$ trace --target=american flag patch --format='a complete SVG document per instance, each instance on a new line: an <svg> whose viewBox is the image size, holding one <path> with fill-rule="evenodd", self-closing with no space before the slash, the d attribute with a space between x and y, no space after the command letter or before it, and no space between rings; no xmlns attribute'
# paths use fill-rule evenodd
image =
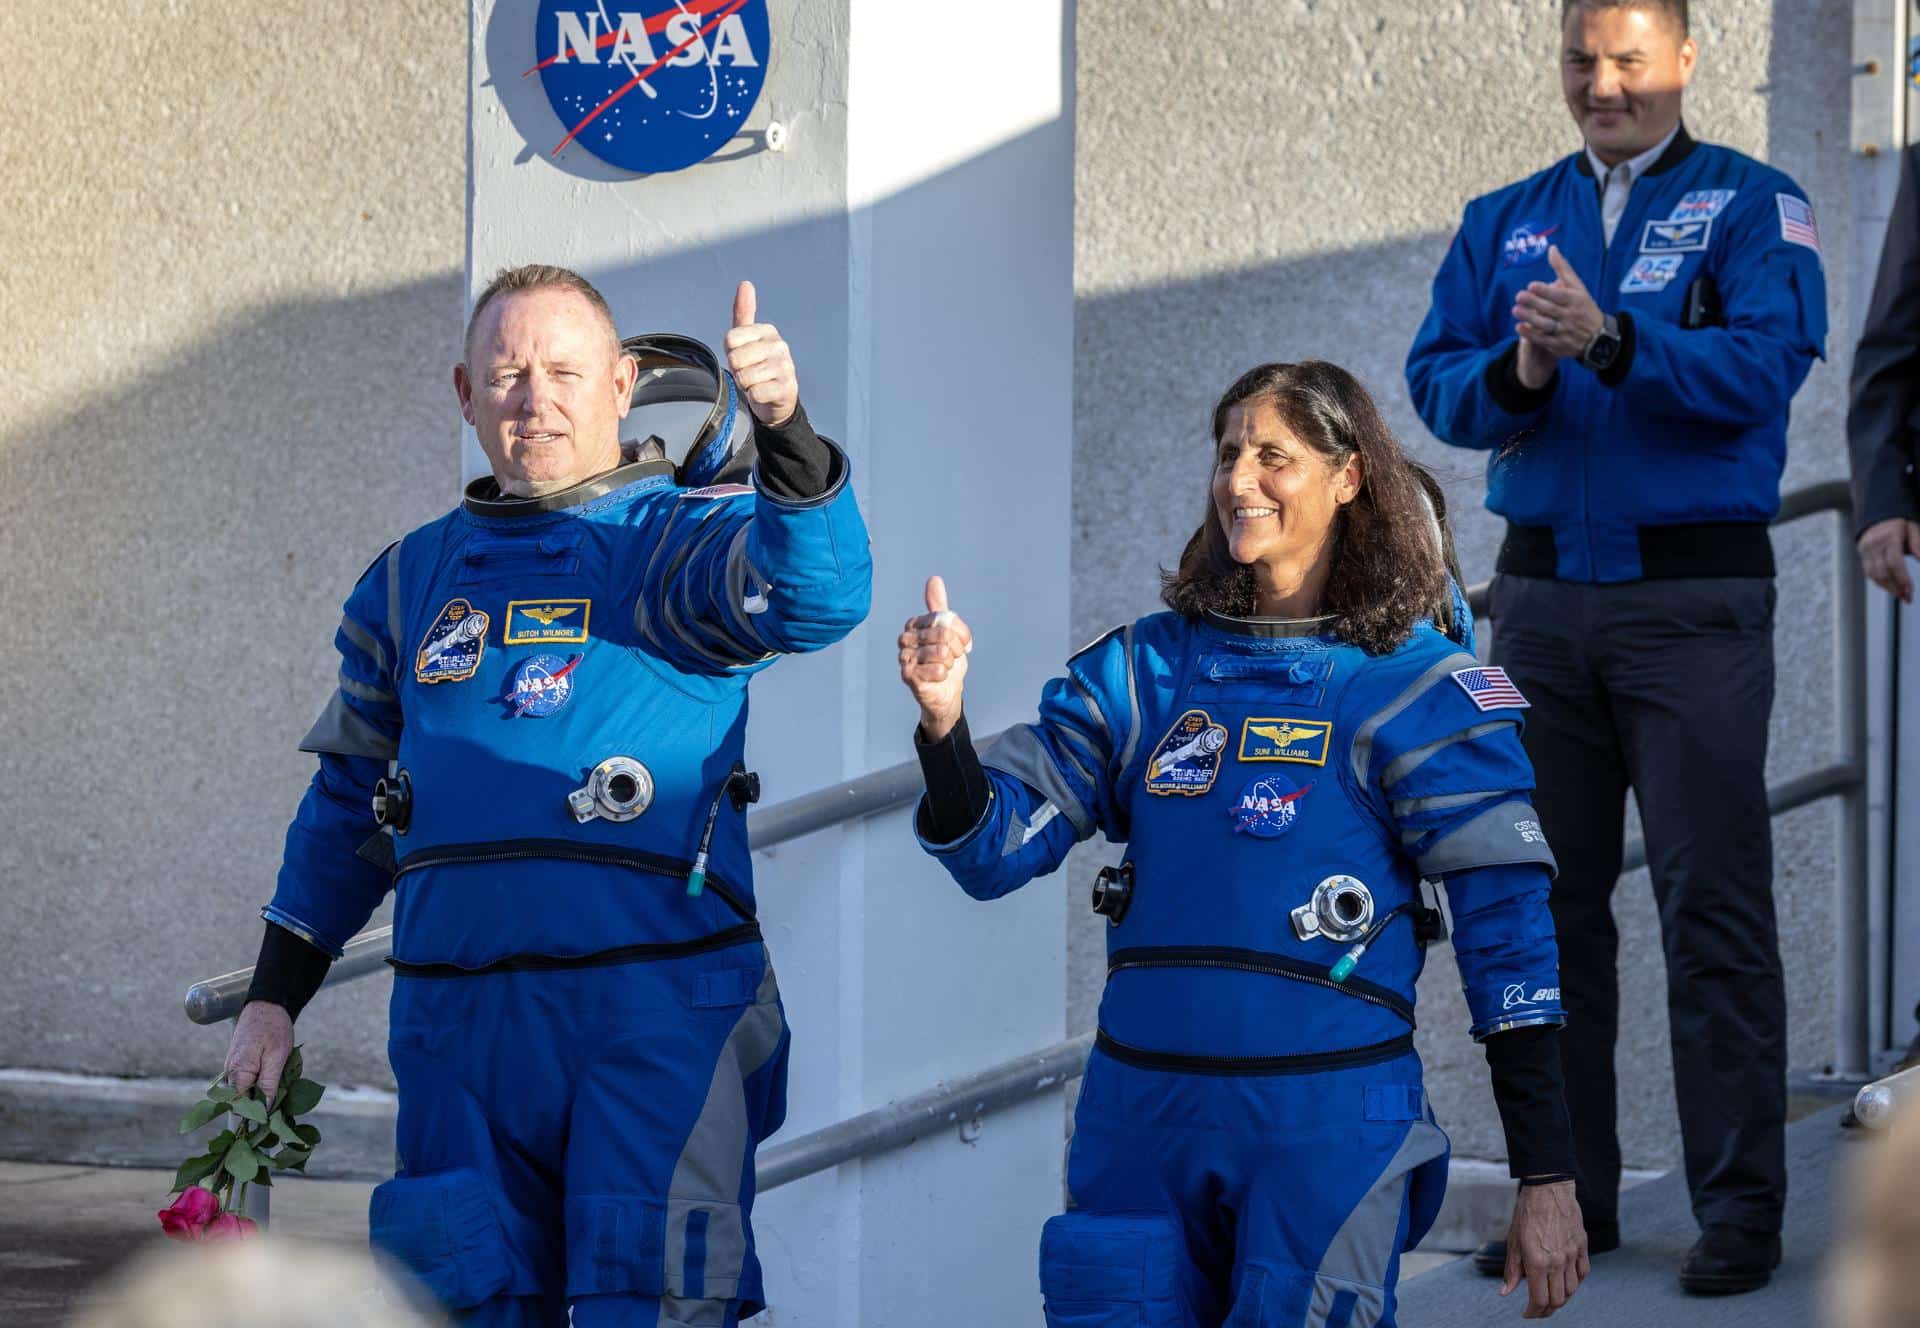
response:
<svg viewBox="0 0 1920 1328"><path fill-rule="evenodd" d="M1497 708L1530 708L1530 705L1502 668L1487 666L1454 671L1451 675L1482 712Z"/></svg>
<svg viewBox="0 0 1920 1328"><path fill-rule="evenodd" d="M1776 194L1780 218L1781 237L1788 242L1801 245L1819 253L1820 247L1815 216L1811 205L1803 199L1784 193Z"/></svg>

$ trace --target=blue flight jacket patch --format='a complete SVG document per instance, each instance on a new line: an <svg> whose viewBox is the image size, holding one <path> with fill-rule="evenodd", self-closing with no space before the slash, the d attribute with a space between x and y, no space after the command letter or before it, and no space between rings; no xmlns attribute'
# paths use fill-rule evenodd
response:
<svg viewBox="0 0 1920 1328"><path fill-rule="evenodd" d="M1332 726L1330 721L1250 717L1244 721L1237 758L1243 762L1286 762L1324 766L1328 755Z"/></svg>
<svg viewBox="0 0 1920 1328"><path fill-rule="evenodd" d="M476 610L466 598L454 598L442 607L424 636L416 658L416 680L425 684L467 680L475 674L485 650L485 642L490 620L487 612Z"/></svg>
<svg viewBox="0 0 1920 1328"><path fill-rule="evenodd" d="M1624 278L1619 288L1622 293L1646 293L1663 291L1678 275L1685 260L1682 254L1654 256L1640 256Z"/></svg>
<svg viewBox="0 0 1920 1328"><path fill-rule="evenodd" d="M514 601L509 601L503 639L505 645L561 643L583 643L587 641L591 601L585 598Z"/></svg>
<svg viewBox="0 0 1920 1328"><path fill-rule="evenodd" d="M1683 195L1672 211L1671 218L1676 221L1701 219L1710 220L1718 216L1737 194L1738 190L1728 189L1692 190Z"/></svg>
<svg viewBox="0 0 1920 1328"><path fill-rule="evenodd" d="M1184 712L1156 747L1146 769L1145 785L1149 793L1165 796L1200 796L1210 791L1216 779L1228 735L1225 727L1214 723L1206 710L1191 709Z"/></svg>
<svg viewBox="0 0 1920 1328"><path fill-rule="evenodd" d="M1521 266L1546 260L1553 234L1559 229L1558 225L1543 227L1539 222L1522 222L1510 232L1503 246L1502 264L1509 267Z"/></svg>
<svg viewBox="0 0 1920 1328"><path fill-rule="evenodd" d="M516 667L511 676L507 702L512 708L512 716L546 717L555 713L571 699L574 684L571 675L583 656L575 655L569 660L545 653L531 657Z"/></svg>
<svg viewBox="0 0 1920 1328"><path fill-rule="evenodd" d="M1648 221L1643 228L1640 247L1641 254L1706 252L1708 248L1713 222L1704 220L1684 220Z"/></svg>

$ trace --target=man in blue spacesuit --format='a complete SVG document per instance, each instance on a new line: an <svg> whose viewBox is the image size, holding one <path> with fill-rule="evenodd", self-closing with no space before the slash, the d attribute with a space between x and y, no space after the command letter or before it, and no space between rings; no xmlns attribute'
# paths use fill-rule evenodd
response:
<svg viewBox="0 0 1920 1328"><path fill-rule="evenodd" d="M1212 502L1164 596L1172 609L1112 630L1076 654L1043 690L1038 717L976 756L961 706L974 641L936 578L899 638L902 677L922 709L916 739L928 788L916 825L923 845L974 898L993 899L1057 868L1075 843L1099 833L1126 849L1123 863L1102 873L1094 908L1109 920L1109 968L1068 1159L1069 1210L1044 1227L1039 1273L1050 1325L1134 1323L1153 1328L1392 1328L1399 1257L1427 1232L1445 1187L1448 1144L1427 1103L1412 1035L1416 981L1440 916L1426 905L1422 878L1445 882L1474 1038L1484 1041L1519 1190L1507 1291L1528 1280L1528 1318L1552 1314L1587 1273L1555 1047L1563 1010L1546 896L1554 859L1527 798L1533 778L1518 738L1526 700L1497 670L1479 666L1463 612L1446 637L1431 622L1449 600L1441 548L1416 475L1358 382L1332 364L1265 365L1241 377L1216 409Z"/></svg>
<svg viewBox="0 0 1920 1328"><path fill-rule="evenodd" d="M1682 96L1696 64L1685 0L1563 0L1562 84L1586 147L1544 171L1468 204L1406 366L1415 407L1440 440L1488 453L1488 507L1509 521L1492 588L1493 655L1534 703L1525 741L1539 778L1535 801L1562 866L1552 894L1569 1015L1563 1043L1584 1213L1595 1253L1619 1244L1615 1048L1618 1026L1617 933L1609 901L1621 867L1625 792L1635 790L1662 927L1675 1078L1689 1188L1702 1234L1680 1271L1687 1291L1728 1294L1764 1285L1777 1261L1785 1193L1786 1003L1774 909L1764 761L1773 688L1774 565L1767 527L1777 511L1790 401L1824 347L1826 296L1814 209L1786 174L1723 147L1694 141L1681 123Z"/></svg>
<svg viewBox="0 0 1920 1328"><path fill-rule="evenodd" d="M743 808L756 792L742 762L749 677L783 653L827 647L864 618L871 567L845 455L809 427L787 343L756 317L753 287L742 282L725 348L734 386L753 412L755 483L682 488L673 463L620 443L637 371L597 290L566 269L530 266L501 273L477 301L454 384L494 473L471 486L461 507L388 547L353 588L337 638L340 688L304 743L321 764L291 829L253 986L228 1055L236 1087L273 1092L291 1044L291 1022L388 889L396 889L390 1055L399 1090L399 1173L373 1194L372 1239L411 1267L464 1322L497 1325L728 1326L764 1306L750 1223L754 1146L784 1118L788 1032L755 912Z"/></svg>

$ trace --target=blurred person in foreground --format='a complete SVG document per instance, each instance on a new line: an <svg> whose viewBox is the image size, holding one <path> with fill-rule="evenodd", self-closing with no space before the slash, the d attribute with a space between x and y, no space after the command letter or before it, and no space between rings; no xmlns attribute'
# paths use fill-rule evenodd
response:
<svg viewBox="0 0 1920 1328"><path fill-rule="evenodd" d="M445 1323L426 1294L369 1252L316 1242L291 1242L276 1238L254 1237L215 1243L164 1246L145 1252L104 1284L88 1289L88 1303L71 1321L70 1328L441 1328Z"/></svg>
<svg viewBox="0 0 1920 1328"><path fill-rule="evenodd" d="M1914 1178L1920 1175L1920 1102L1908 1101L1885 1132L1864 1133L1853 1146L1859 1152L1846 1167L1848 1183L1842 1204L1844 1214L1824 1283L1828 1328L1920 1328L1920 1282L1913 1275L1920 1258L1920 1196L1916 1196Z"/></svg>
<svg viewBox="0 0 1920 1328"><path fill-rule="evenodd" d="M1488 452L1488 507L1508 520L1490 597L1494 659L1533 703L1524 741L1537 775L1536 806L1562 866L1552 892L1567 1017L1562 1043L1583 1213L1594 1254L1619 1246L1617 1101L1618 935L1610 902L1622 865L1625 793L1635 791L1662 928L1673 1064L1687 1180L1701 1234L1679 1270L1684 1290L1707 1295L1764 1286L1778 1262L1784 1201L1787 1011L1772 890L1771 834L1764 771L1774 680L1775 565L1767 526L1778 510L1790 401L1825 345L1826 292L1813 209L1783 172L1689 135L1680 115L1697 56L1685 0L1562 0L1561 86L1585 146L1544 171L1468 204L1406 365L1414 406L1441 441ZM1476 1256L1482 1270L1498 1273L1507 1262L1497 1241Z"/></svg>
<svg viewBox="0 0 1920 1328"><path fill-rule="evenodd" d="M764 1308L751 1225L755 1146L784 1119L789 1034L756 916L741 788L749 679L786 653L826 648L865 617L871 567L845 455L808 424L788 343L757 317L754 287L740 283L726 343L732 402L753 413L754 484L683 486L675 463L620 443L638 372L600 292L568 269L534 265L501 272L475 302L453 386L492 468L457 509L381 552L349 596L338 635L339 690L302 745L321 765L293 823L250 997L237 1022L227 1062L235 1088L272 1096L292 1044L292 1021L389 889L396 891L389 1054L398 1088L398 1175L373 1193L371 1235L471 1324L640 1328L731 1324Z"/></svg>
<svg viewBox="0 0 1920 1328"><path fill-rule="evenodd" d="M1525 1318L1545 1318L1567 1302L1588 1272L1560 1082L1558 977L1546 896L1554 860L1526 798L1533 779L1518 738L1524 700L1471 653L1471 624L1450 591L1445 538L1411 464L1359 382L1331 363L1260 365L1229 387L1214 410L1204 517L1162 590L1169 610L1117 627L1077 653L1043 690L1037 722L1010 730L984 759L974 751L961 704L974 642L937 576L899 638L900 675L921 709L915 740L928 789L915 818L920 842L972 897L994 899L1058 868L1073 845L1098 832L1127 851L1105 874L1094 907L1108 919L1110 967L1068 1157L1069 1208L1042 1231L1039 1273L1050 1325L1394 1324L1399 1260L1431 1227L1445 1189L1448 1142L1432 1115L1413 1042L1415 984L1440 915L1426 906L1422 877L1445 883L1474 1039L1483 1042L1519 1188L1504 1295L1526 1282Z"/></svg>

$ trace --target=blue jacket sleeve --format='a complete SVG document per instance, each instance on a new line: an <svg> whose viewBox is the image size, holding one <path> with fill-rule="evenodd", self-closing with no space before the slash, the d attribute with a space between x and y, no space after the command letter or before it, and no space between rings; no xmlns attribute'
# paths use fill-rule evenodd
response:
<svg viewBox="0 0 1920 1328"><path fill-rule="evenodd" d="M634 621L643 638L665 657L695 672L742 672L764 666L779 654L818 650L836 642L866 618L870 600L871 566L867 534L849 481L850 467L843 451L832 448L834 472L824 493L806 500L788 501L758 489L728 493L693 491L680 495L665 519L642 575Z"/></svg>
<svg viewBox="0 0 1920 1328"><path fill-rule="evenodd" d="M1555 933L1546 898L1554 860L1529 801L1534 775L1519 738L1523 709L1504 705L1482 709L1457 676L1482 669L1473 656L1455 654L1432 663L1380 712L1386 718L1361 725L1358 761L1421 876L1442 882L1454 919L1454 947L1477 1040L1514 1026L1565 1022L1559 998Z"/></svg>
<svg viewBox="0 0 1920 1328"><path fill-rule="evenodd" d="M1827 328L1825 281L1818 250L1788 236L1809 236L1812 212L1798 188L1776 192L1760 191L1726 214L1728 244L1713 273L1722 299L1724 326L1690 329L1656 319L1623 317L1623 356L1600 381L1633 394L1636 405L1656 415L1758 426L1781 419L1816 359L1823 356Z"/></svg>
<svg viewBox="0 0 1920 1328"><path fill-rule="evenodd" d="M1451 445L1484 450L1494 448L1532 427L1545 409L1559 380L1535 394L1516 393L1496 395L1504 358L1518 345L1511 330L1488 327L1484 312L1490 275L1480 271L1475 259L1475 217L1470 206L1434 280L1431 307L1411 347L1406 364L1406 377L1415 409L1434 436Z"/></svg>
<svg viewBox="0 0 1920 1328"><path fill-rule="evenodd" d="M1070 660L1066 674L1045 684L1036 722L1010 730L982 756L991 787L988 805L977 824L953 843L933 844L915 830L923 848L940 862L967 893L979 899L996 898L1056 869L1074 844L1101 830L1115 842L1126 839L1126 816L1113 794L1119 771L1131 754L1137 721L1128 684L1131 628L1110 633Z"/></svg>
<svg viewBox="0 0 1920 1328"><path fill-rule="evenodd" d="M371 809L372 788L396 754L403 721L397 696L400 661L394 638L399 628L389 610L398 564L392 547L365 572L348 599L334 643L342 659L336 692L300 747L320 755L320 765L289 829L276 891L262 915L337 959L346 941L362 929L392 884L392 845L376 824Z"/></svg>

